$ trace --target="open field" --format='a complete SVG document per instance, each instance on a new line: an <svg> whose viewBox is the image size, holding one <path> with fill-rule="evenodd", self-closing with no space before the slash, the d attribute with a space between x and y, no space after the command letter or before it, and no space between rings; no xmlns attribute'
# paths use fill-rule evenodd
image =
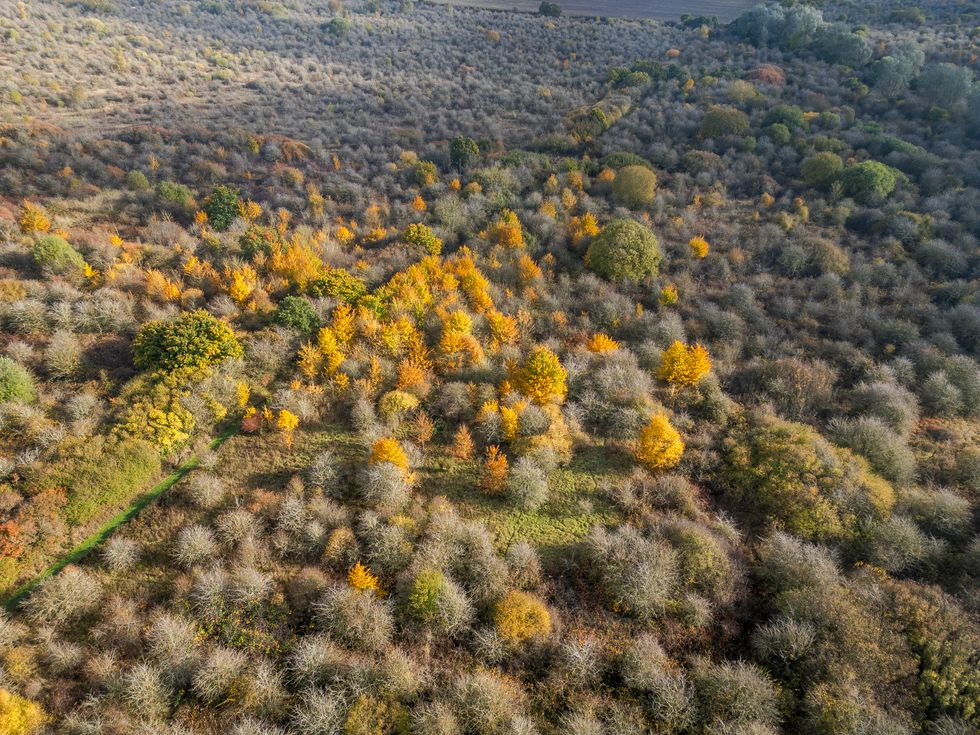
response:
<svg viewBox="0 0 980 735"><path fill-rule="evenodd" d="M640 18L667 21L677 21L683 14L717 16L721 22L730 22L741 13L757 4L754 0L693 0L688 2L671 0L566 0L560 3L563 13L571 15L606 17ZM537 12L540 3L533 0L426 0L436 4L454 5L499 10L512 10L522 12Z"/></svg>

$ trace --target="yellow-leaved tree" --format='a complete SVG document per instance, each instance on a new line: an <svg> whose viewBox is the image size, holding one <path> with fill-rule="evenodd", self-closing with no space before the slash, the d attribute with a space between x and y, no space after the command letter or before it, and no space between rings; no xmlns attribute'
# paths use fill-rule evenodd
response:
<svg viewBox="0 0 980 735"><path fill-rule="evenodd" d="M642 429L636 450L636 459L649 469L657 471L673 468L679 463L685 447L679 433L670 423L666 415L658 414L653 416L647 426Z"/></svg>
<svg viewBox="0 0 980 735"><path fill-rule="evenodd" d="M567 393L567 372L562 366L557 356L545 346L533 349L524 362L515 372L513 376L514 385L526 396L539 405L555 402L561 403Z"/></svg>
<svg viewBox="0 0 980 735"><path fill-rule="evenodd" d="M689 347L679 340L675 340L673 344L663 353L658 374L659 379L675 385L685 386L695 384L711 371L711 362L707 350L699 343Z"/></svg>
<svg viewBox="0 0 980 735"><path fill-rule="evenodd" d="M4 689L0 689L0 731L6 735L30 735L42 724L45 719L44 713L37 704Z"/></svg>
<svg viewBox="0 0 980 735"><path fill-rule="evenodd" d="M355 589L359 591L365 591L380 594L379 581L377 577L371 573L369 568L365 567L361 562L357 562L348 572L348 583Z"/></svg>
<svg viewBox="0 0 980 735"><path fill-rule="evenodd" d="M299 418L287 409L282 409L279 412L276 422L276 426L283 434L284 441L287 447L291 447L293 438L293 433L299 425Z"/></svg>

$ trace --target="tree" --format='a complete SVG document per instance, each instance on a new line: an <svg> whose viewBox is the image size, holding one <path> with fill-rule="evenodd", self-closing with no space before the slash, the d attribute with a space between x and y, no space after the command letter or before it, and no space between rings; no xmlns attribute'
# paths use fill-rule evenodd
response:
<svg viewBox="0 0 980 735"><path fill-rule="evenodd" d="M748 116L743 112L735 108L715 105L709 108L702 121L699 131L700 138L717 138L727 136L745 136L749 131L750 125Z"/></svg>
<svg viewBox="0 0 980 735"><path fill-rule="evenodd" d="M44 722L46 718L42 709L35 703L4 689L0 688L0 731L7 735L30 735Z"/></svg>
<svg viewBox="0 0 980 735"><path fill-rule="evenodd" d="M641 431L636 452L636 459L649 469L656 471L660 471L674 467L679 463L684 451L685 446L678 432L670 423L666 415L662 414L655 414Z"/></svg>
<svg viewBox="0 0 980 735"><path fill-rule="evenodd" d="M900 172L893 168L877 161L870 160L850 166L844 170L841 177L844 193L861 202L866 202L872 199L886 197L892 192L902 176Z"/></svg>
<svg viewBox="0 0 980 735"><path fill-rule="evenodd" d="M12 359L4 356L0 358L0 405L10 401L29 403L35 399L35 390L33 378L27 369Z"/></svg>
<svg viewBox="0 0 980 735"><path fill-rule="evenodd" d="M505 485L509 466L506 457L495 444L487 447L483 470L480 480L480 488L488 494L495 495L501 492Z"/></svg>
<svg viewBox="0 0 980 735"><path fill-rule="evenodd" d="M526 592L511 590L495 606L493 615L495 628L503 640L510 645L518 645L528 641L543 640L550 635L552 626L550 614L546 606L540 599Z"/></svg>
<svg viewBox="0 0 980 735"><path fill-rule="evenodd" d="M819 189L828 189L832 183L838 179L844 167L841 157L833 152L823 151L805 159L801 166L800 172L807 185Z"/></svg>
<svg viewBox="0 0 980 735"><path fill-rule="evenodd" d="M279 325L298 330L306 334L310 334L320 326L320 319L310 302L305 297L287 295L279 302L273 317L274 321Z"/></svg>
<svg viewBox="0 0 980 735"><path fill-rule="evenodd" d="M685 386L694 385L711 371L711 362L707 350L699 343L689 347L679 340L675 340L667 350L663 353L658 373L659 378L670 383Z"/></svg>
<svg viewBox="0 0 980 735"><path fill-rule="evenodd" d="M539 6L539 14L548 17L560 17L562 10L559 4L545 0L542 0Z"/></svg>
<svg viewBox="0 0 980 735"><path fill-rule="evenodd" d="M378 578L370 572L369 568L365 567L359 560L348 572L348 583L355 589L359 591L368 591L376 594L380 592Z"/></svg>
<svg viewBox="0 0 980 735"><path fill-rule="evenodd" d="M619 170L612 184L612 193L615 200L622 205L635 209L646 207L653 203L655 195L657 182L657 176L650 168L640 165L630 165Z"/></svg>
<svg viewBox="0 0 980 735"><path fill-rule="evenodd" d="M68 277L80 277L84 274L86 264L83 257L63 238L57 235L46 235L37 239L32 249L32 254L35 262L44 273Z"/></svg>
<svg viewBox="0 0 980 735"><path fill-rule="evenodd" d="M556 355L544 346L533 349L521 366L514 374L514 383L518 390L539 405L555 402L561 403L567 392L566 380L567 374Z"/></svg>
<svg viewBox="0 0 980 735"><path fill-rule="evenodd" d="M702 236L698 235L691 238L688 243L689 248L694 256L700 259L702 259L706 257L709 251L710 246L707 240Z"/></svg>
<svg viewBox="0 0 980 735"><path fill-rule="evenodd" d="M299 425L299 418L287 409L281 409L278 414L276 421L276 427L282 432L285 443L287 447L292 447L293 434L295 430Z"/></svg>
<svg viewBox="0 0 980 735"><path fill-rule="evenodd" d="M24 234L44 233L50 230L51 226L51 221L43 207L24 200L18 220L19 227Z"/></svg>
<svg viewBox="0 0 980 735"><path fill-rule="evenodd" d="M216 185L204 200L203 210L207 215L208 224L216 231L226 231L238 214L240 201L238 189L222 185Z"/></svg>
<svg viewBox="0 0 980 735"><path fill-rule="evenodd" d="M948 63L941 63L928 65L923 71L916 83L916 88L933 104L946 108L952 107L965 98L969 92L973 82L973 73L967 68Z"/></svg>
<svg viewBox="0 0 980 735"><path fill-rule="evenodd" d="M436 236L432 230L426 225L422 223L413 223L408 226L405 231L403 237L406 242L419 248L430 255L439 255L442 248L442 240Z"/></svg>
<svg viewBox="0 0 980 735"><path fill-rule="evenodd" d="M585 263L592 270L611 281L618 283L629 283L639 281L646 277L657 274L662 256L657 239L648 227L634 220L621 219L610 222L590 244L585 257Z"/></svg>
<svg viewBox="0 0 980 735"><path fill-rule="evenodd" d="M450 160L453 167L462 173L480 154L480 150L478 144L472 139L463 135L458 135L450 142Z"/></svg>
<svg viewBox="0 0 980 735"><path fill-rule="evenodd" d="M204 310L196 310L168 320L152 321L143 325L137 333L134 343L134 353L137 366L142 369L172 371L184 368L197 369L208 367L228 358L239 358L243 356L243 350L234 333L228 325Z"/></svg>

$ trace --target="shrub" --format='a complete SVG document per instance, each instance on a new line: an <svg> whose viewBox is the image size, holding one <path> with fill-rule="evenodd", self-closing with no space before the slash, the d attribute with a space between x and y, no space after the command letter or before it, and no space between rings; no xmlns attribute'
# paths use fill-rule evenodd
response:
<svg viewBox="0 0 980 735"><path fill-rule="evenodd" d="M0 730L7 735L30 735L45 721L46 717L39 705L4 689L0 688Z"/></svg>
<svg viewBox="0 0 980 735"><path fill-rule="evenodd" d="M275 323L288 328L295 329L308 335L320 327L320 319L310 302L305 297L287 295L278 303L273 316Z"/></svg>
<svg viewBox="0 0 980 735"><path fill-rule="evenodd" d="M216 185L203 202L203 211L207 214L208 222L213 229L220 232L228 229L238 214L238 210L240 199L238 190L224 185Z"/></svg>
<svg viewBox="0 0 980 735"><path fill-rule="evenodd" d="M460 631L468 625L472 616L472 608L466 596L455 583L438 570L428 568L418 572L410 582L405 601L405 606L409 615L417 621L442 633L452 635Z"/></svg>
<svg viewBox="0 0 980 735"><path fill-rule="evenodd" d="M230 326L203 310L184 313L174 319L147 322L139 329L134 342L134 355L137 366L143 369L173 371L184 368L197 369L211 366L227 358L241 358L244 353Z"/></svg>
<svg viewBox="0 0 980 735"><path fill-rule="evenodd" d="M159 720L168 713L171 690L164 682L161 671L150 664L141 662L136 664L125 676L124 687L124 695L127 706L135 716L149 720Z"/></svg>
<svg viewBox="0 0 980 735"><path fill-rule="evenodd" d="M912 480L916 469L915 457L907 443L880 419L876 417L861 417L854 419L846 419L831 421L830 432L835 441L865 457L876 472L887 479L897 483L906 484Z"/></svg>
<svg viewBox="0 0 980 735"><path fill-rule="evenodd" d="M82 357L82 350L77 337L69 331L59 329L51 338L45 350L45 365L50 376L56 379L68 379L76 375L81 367Z"/></svg>
<svg viewBox="0 0 980 735"><path fill-rule="evenodd" d="M34 401L36 396L33 378L27 369L9 357L0 357L0 404L10 401L25 403L30 403Z"/></svg>
<svg viewBox="0 0 980 735"><path fill-rule="evenodd" d="M695 701L699 720L706 724L719 720L731 724L756 722L773 726L778 719L777 692L768 678L752 665L742 662L726 662L719 664L702 662L693 669L693 680L695 688Z"/></svg>
<svg viewBox="0 0 980 735"><path fill-rule="evenodd" d="M138 560L140 549L138 544L134 541L117 536L113 536L103 545L102 555L107 568L113 572L122 572L133 568Z"/></svg>
<svg viewBox="0 0 980 735"><path fill-rule="evenodd" d="M68 566L58 574L47 579L29 598L26 603L29 616L37 623L46 625L57 626L74 621L94 611L101 601L103 591L99 582L82 569L74 566Z"/></svg>
<svg viewBox="0 0 980 735"><path fill-rule="evenodd" d="M662 414L654 415L641 432L636 449L636 459L649 469L656 471L660 471L674 467L679 463L685 448L679 433L673 427L666 416Z"/></svg>
<svg viewBox="0 0 980 735"><path fill-rule="evenodd" d="M819 545L807 543L782 532L777 532L764 539L757 549L757 559L754 572L760 581L763 594L774 596L795 589L816 589L825 588L839 583L840 573L835 560L827 549Z"/></svg>
<svg viewBox="0 0 980 735"><path fill-rule="evenodd" d="M711 106L705 114L699 130L700 138L717 138L727 136L744 136L750 131L749 117L743 112L731 107Z"/></svg>
<svg viewBox="0 0 980 735"><path fill-rule="evenodd" d="M342 730L343 735L383 735L389 733L400 733L406 730L408 713L404 706L389 699L381 699L369 694L360 694L349 709Z"/></svg>
<svg viewBox="0 0 980 735"><path fill-rule="evenodd" d="M866 538L863 547L863 556L866 561L887 571L892 574L900 574L923 562L930 553L937 550L938 544L926 536L911 519L896 515L871 526L865 533Z"/></svg>
<svg viewBox="0 0 980 735"><path fill-rule="evenodd" d="M521 457L514 464L507 477L506 484L506 492L509 500L519 508L525 511L534 511L548 501L548 480L543 470L529 457Z"/></svg>
<svg viewBox="0 0 980 735"><path fill-rule="evenodd" d="M643 538L633 527L624 526L610 533L600 527L594 527L584 542L584 558L590 575L598 585L600 592L613 608L642 619L654 619L663 615L667 610L677 586L679 574L677 553L669 546L659 540Z"/></svg>
<svg viewBox="0 0 980 735"><path fill-rule="evenodd" d="M886 197L893 191L902 176L899 171L877 161L865 161L850 166L842 171L841 178L844 193L860 202L865 202Z"/></svg>
<svg viewBox="0 0 980 735"><path fill-rule="evenodd" d="M512 683L488 671L476 671L458 676L452 686L451 695L458 715L466 724L466 730L478 735L491 735L503 731L504 725L512 719L518 711L518 696Z"/></svg>
<svg viewBox="0 0 980 735"><path fill-rule="evenodd" d="M807 185L819 189L828 189L833 182L837 180L843 170L843 162L840 156L832 152L824 151L809 157L802 163L800 172Z"/></svg>
<svg viewBox="0 0 980 735"><path fill-rule="evenodd" d="M612 185L612 193L614 198L619 204L634 209L646 207L653 203L655 196L657 181L657 176L650 168L640 165L629 165L618 171Z"/></svg>
<svg viewBox="0 0 980 735"><path fill-rule="evenodd" d="M323 598L314 608L319 623L332 637L348 646L366 651L377 651L387 646L393 634L394 622L389 605L370 591L362 591L346 586L335 586L327 591Z"/></svg>
<svg viewBox="0 0 980 735"><path fill-rule="evenodd" d="M291 720L296 732L300 735L333 735L341 732L345 719L345 711L343 699L337 691L318 689L313 688L302 692L299 698L300 704L292 711Z"/></svg>
<svg viewBox="0 0 980 735"><path fill-rule="evenodd" d="M551 634L551 616L545 604L536 597L528 593L519 591L510 591L495 606L493 616L496 630L505 642L512 645L521 644L528 641L541 641Z"/></svg>
<svg viewBox="0 0 980 735"><path fill-rule="evenodd" d="M32 252L33 258L38 267L46 274L75 278L80 278L84 273L86 264L81 254L76 251L65 239L57 235L44 235L35 241Z"/></svg>
<svg viewBox="0 0 980 735"><path fill-rule="evenodd" d="M623 219L610 222L590 244L585 257L585 262L587 266L601 276L616 283L632 283L657 274L661 258L661 253L658 241L648 227L636 221Z"/></svg>
<svg viewBox="0 0 980 735"><path fill-rule="evenodd" d="M235 688L240 685L240 679L247 662L246 655L242 651L219 646L208 653L199 669L195 672L192 682L192 690L203 701L213 705L225 699L234 692Z"/></svg>
<svg viewBox="0 0 980 735"><path fill-rule="evenodd" d="M218 547L212 532L206 527L196 524L192 524L181 529L178 534L174 551L174 558L183 566L188 568L207 561L216 554Z"/></svg>

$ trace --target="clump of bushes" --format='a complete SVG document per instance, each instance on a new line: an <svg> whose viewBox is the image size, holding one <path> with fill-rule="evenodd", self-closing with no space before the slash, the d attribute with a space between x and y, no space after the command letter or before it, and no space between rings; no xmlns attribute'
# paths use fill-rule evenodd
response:
<svg viewBox="0 0 980 735"><path fill-rule="evenodd" d="M41 236L35 241L32 252L35 263L44 273L54 275L72 278L80 278L84 273L86 264L84 258L61 236L52 234Z"/></svg>

